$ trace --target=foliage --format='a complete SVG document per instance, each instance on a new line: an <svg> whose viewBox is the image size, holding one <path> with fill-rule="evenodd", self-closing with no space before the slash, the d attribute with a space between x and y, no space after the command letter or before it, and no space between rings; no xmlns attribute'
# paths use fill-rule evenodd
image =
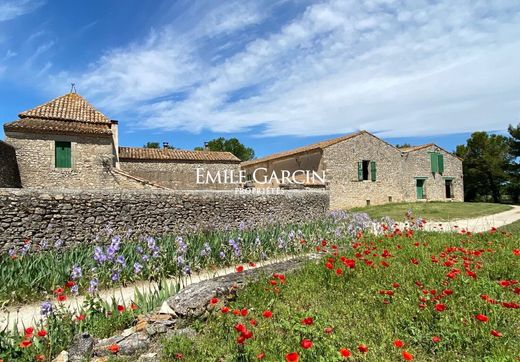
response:
<svg viewBox="0 0 520 362"><path fill-rule="evenodd" d="M220 137L207 142L207 148L211 151L224 151L229 152L233 154L242 161L252 160L256 156L253 149L242 144L237 138L233 138L227 139ZM197 147L194 149L201 151L205 149L201 147Z"/></svg>
<svg viewBox="0 0 520 362"><path fill-rule="evenodd" d="M160 147L160 143L158 142L148 142L143 146L144 148L159 149Z"/></svg>
<svg viewBox="0 0 520 362"><path fill-rule="evenodd" d="M398 148L403 148L412 147L411 144L407 143L402 143L404 144L395 144L395 147Z"/></svg>
<svg viewBox="0 0 520 362"><path fill-rule="evenodd" d="M367 212L371 218L379 218L383 216L388 216L395 219L400 219L407 211L411 211L413 214L418 215L431 221L446 221L471 218L493 214L509 210L511 206L501 204L485 203L468 203L456 202L452 203L442 202L431 202L419 203L392 203L380 205L374 205L352 209L353 212Z"/></svg>
<svg viewBox="0 0 520 362"><path fill-rule="evenodd" d="M230 303L219 300L207 322L194 325L198 332L194 339L178 336L164 340L164 362L181 358L186 361L251 361L260 359L268 361L339 361L346 360L381 361L412 360L427 361L512 361L520 356L520 320L517 315L520 305L520 260L520 237L493 231L475 236L470 233L444 234L392 231L383 237L363 236L348 249L325 242L319 246L324 257L317 263L309 263L305 269L286 275L276 274L267 279L251 285L240 291L236 300Z"/></svg>
<svg viewBox="0 0 520 362"><path fill-rule="evenodd" d="M508 171L510 179L507 188L508 192L511 196L512 201L515 203L519 203L520 199L520 123L514 128L511 124L508 129L510 136L510 151L513 159L509 167Z"/></svg>

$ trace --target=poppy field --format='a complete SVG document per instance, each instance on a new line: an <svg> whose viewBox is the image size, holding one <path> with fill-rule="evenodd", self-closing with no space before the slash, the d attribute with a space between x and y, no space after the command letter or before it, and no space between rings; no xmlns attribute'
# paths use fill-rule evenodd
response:
<svg viewBox="0 0 520 362"><path fill-rule="evenodd" d="M310 262L301 270L286 274L266 275L264 280L251 284L239 292L235 301L214 298L208 302L212 311L207 320L195 322L196 338L176 336L163 341L163 360L210 361L409 361L520 361L520 236L493 229L486 233L474 234L463 231L449 234L388 230L382 235L359 234L346 248L332 240L314 242L313 249L322 256L319 262Z"/></svg>

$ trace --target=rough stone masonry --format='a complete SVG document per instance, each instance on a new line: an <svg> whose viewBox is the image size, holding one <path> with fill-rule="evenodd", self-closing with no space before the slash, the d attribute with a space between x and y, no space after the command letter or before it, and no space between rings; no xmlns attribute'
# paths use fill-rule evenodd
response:
<svg viewBox="0 0 520 362"><path fill-rule="evenodd" d="M115 232L122 233L131 230L158 236L170 233L187 232L194 230L220 230L239 227L242 222L251 227L259 227L271 224L286 224L319 218L325 214L329 207L329 195L327 191L304 190L288 190L281 194L266 195L248 194L238 194L233 191L183 191L151 190L56 190L0 189L0 250L6 250L16 245L21 245L26 238L36 243L46 239L50 244L61 238L65 247L87 243L95 243L97 235L104 235L107 227L113 228Z"/></svg>

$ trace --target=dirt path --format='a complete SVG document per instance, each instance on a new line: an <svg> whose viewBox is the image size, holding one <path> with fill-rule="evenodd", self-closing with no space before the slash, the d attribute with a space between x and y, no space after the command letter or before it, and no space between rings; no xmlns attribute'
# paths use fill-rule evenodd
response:
<svg viewBox="0 0 520 362"><path fill-rule="evenodd" d="M520 206L513 206L513 209L501 213L470 219L465 219L449 222L427 222L424 229L430 231L445 231L443 232L466 230L472 232L481 232L489 230L492 227L500 227L511 223L520 220ZM7 326L11 328L17 327L20 330L28 326L32 326L41 319L40 312L41 303L34 303L15 308L10 307L5 311L0 312L0 330ZM100 293L104 300L109 300L116 299L118 303L128 305L133 299L136 288L142 293L153 289L157 286L153 283L145 282L141 282L125 287L105 290ZM235 272L234 267L229 267L217 270L203 272L194 275L186 281L185 286L207 279L228 274ZM71 298L64 303L71 311L75 311L84 302L84 297L81 296L76 298ZM292 259L289 257L258 263L258 266L262 266L285 260ZM399 226L406 227L405 222ZM170 280L173 284L176 280ZM250 267L243 265L246 269Z"/></svg>

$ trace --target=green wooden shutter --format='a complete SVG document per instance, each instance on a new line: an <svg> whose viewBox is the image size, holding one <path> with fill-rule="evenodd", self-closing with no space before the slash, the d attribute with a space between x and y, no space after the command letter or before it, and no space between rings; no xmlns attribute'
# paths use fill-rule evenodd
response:
<svg viewBox="0 0 520 362"><path fill-rule="evenodd" d="M71 143L69 142L62 142L56 141L55 144L55 167L58 168L71 168Z"/></svg>
<svg viewBox="0 0 520 362"><path fill-rule="evenodd" d="M430 152L431 160L431 172L433 173L437 173L438 171L438 154L433 152L431 154Z"/></svg>
<svg viewBox="0 0 520 362"><path fill-rule="evenodd" d="M376 181L377 178L376 163L375 161L371 161L371 179L372 181Z"/></svg>
<svg viewBox="0 0 520 362"><path fill-rule="evenodd" d="M358 164L358 181L362 181L363 179L363 166L362 161L359 161Z"/></svg>
<svg viewBox="0 0 520 362"><path fill-rule="evenodd" d="M437 154L438 158L438 172L442 174L444 171L444 159L442 154L439 153Z"/></svg>

